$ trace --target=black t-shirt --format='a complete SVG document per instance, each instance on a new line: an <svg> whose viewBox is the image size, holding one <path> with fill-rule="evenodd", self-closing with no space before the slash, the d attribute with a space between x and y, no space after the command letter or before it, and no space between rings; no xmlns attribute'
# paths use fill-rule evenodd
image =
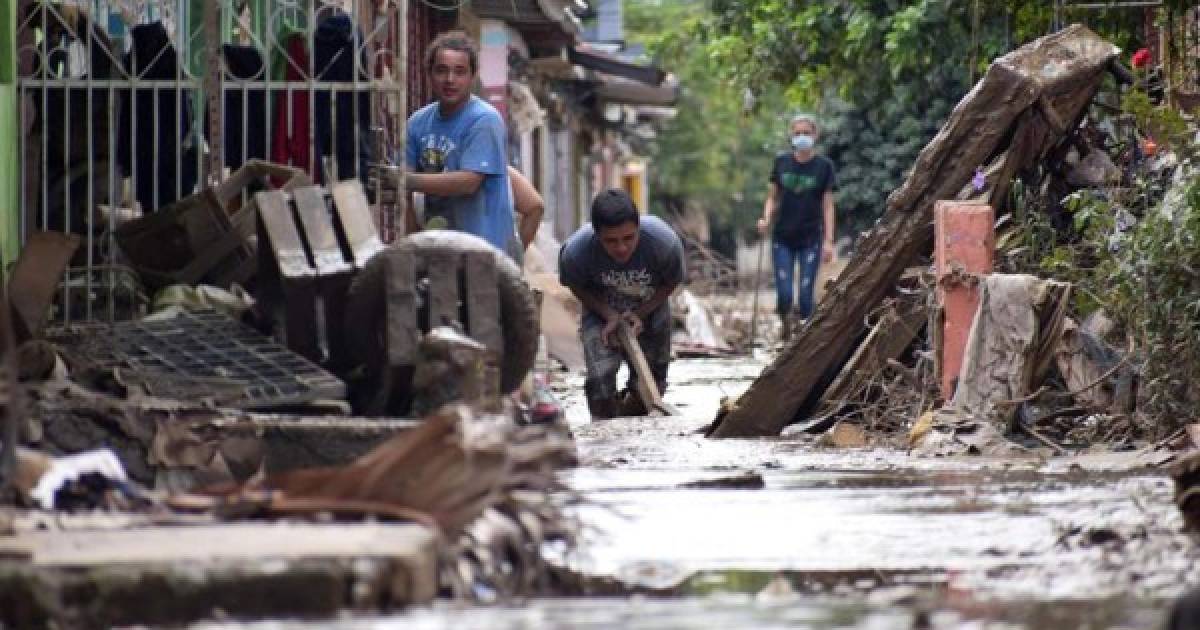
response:
<svg viewBox="0 0 1200 630"><path fill-rule="evenodd" d="M823 156L817 155L805 162L798 162L791 153L782 153L776 157L769 180L779 187L779 204L773 234L775 240L784 244L799 247L819 239L823 229L822 200L825 192L836 188L836 175L833 163Z"/></svg>

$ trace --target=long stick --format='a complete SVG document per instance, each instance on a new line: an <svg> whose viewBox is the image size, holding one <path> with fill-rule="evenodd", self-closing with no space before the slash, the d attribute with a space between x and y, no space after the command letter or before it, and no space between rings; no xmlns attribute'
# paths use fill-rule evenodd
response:
<svg viewBox="0 0 1200 630"><path fill-rule="evenodd" d="M750 330L750 347L753 347L757 340L756 333L758 313L758 305L760 289L760 283L765 247L765 240L760 240L757 262L753 284L752 316Z"/></svg>

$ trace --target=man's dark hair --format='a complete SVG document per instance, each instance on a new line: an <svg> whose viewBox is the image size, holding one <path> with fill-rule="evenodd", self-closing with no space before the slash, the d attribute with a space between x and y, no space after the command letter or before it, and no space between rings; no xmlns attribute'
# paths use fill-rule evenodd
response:
<svg viewBox="0 0 1200 630"><path fill-rule="evenodd" d="M425 62L426 70L432 72L439 51L445 49L463 52L467 54L472 75L477 74L478 70L478 50L475 41L462 30L453 30L439 34L427 47L425 55Z"/></svg>
<svg viewBox="0 0 1200 630"><path fill-rule="evenodd" d="M602 228L618 226L631 221L635 223L639 223L639 212L630 196L624 190L616 189L608 189L597 194L592 203L590 219L594 230L598 231Z"/></svg>

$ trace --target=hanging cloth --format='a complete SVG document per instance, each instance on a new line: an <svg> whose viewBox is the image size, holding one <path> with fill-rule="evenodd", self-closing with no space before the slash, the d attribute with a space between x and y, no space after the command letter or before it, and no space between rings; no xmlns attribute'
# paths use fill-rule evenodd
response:
<svg viewBox="0 0 1200 630"><path fill-rule="evenodd" d="M370 100L367 93L349 89L338 90L332 98L329 89L317 90L314 106L315 127L320 155L333 155L337 179L343 180L360 176L364 178L370 154L369 132L370 122ZM364 38L362 32L354 23L350 15L341 11L336 11L320 20L315 31L313 57L317 80L324 82L345 83L347 88L351 88L355 79L356 53ZM366 59L360 58L358 65L358 80L367 82ZM325 179L332 180L331 174L326 174Z"/></svg>
<svg viewBox="0 0 1200 630"><path fill-rule="evenodd" d="M307 86L289 91L281 90L275 94L275 109L274 132L271 154L272 161L298 168L309 174L315 183L320 183L320 169L313 169L311 138L309 134L310 118L310 100ZM310 68L303 35L294 33L286 38L285 80L291 82L305 82L308 78L304 73ZM276 185L282 185L283 181L275 181Z"/></svg>
<svg viewBox="0 0 1200 630"><path fill-rule="evenodd" d="M180 197L192 194L197 180L196 148L186 141L192 129L191 90L182 83L177 87L156 87L138 88L126 94L123 99L118 146L118 163L125 174L133 178L135 195L144 212L148 213L177 201ZM131 31L132 46L124 61L127 71L143 80L181 80L177 53L162 22L136 25Z"/></svg>
<svg viewBox="0 0 1200 630"><path fill-rule="evenodd" d="M261 81L265 79L263 57L255 47L226 44L221 48L227 67L226 76L229 82L225 97L224 134L223 143L225 149L224 162L231 170L235 170L248 160L257 158L267 159L267 132L269 123L265 90L260 87L242 89L238 83L245 81Z"/></svg>

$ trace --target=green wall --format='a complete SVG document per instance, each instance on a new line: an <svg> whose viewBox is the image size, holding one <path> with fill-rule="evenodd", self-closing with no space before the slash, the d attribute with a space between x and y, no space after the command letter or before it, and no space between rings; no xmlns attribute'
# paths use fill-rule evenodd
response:
<svg viewBox="0 0 1200 630"><path fill-rule="evenodd" d="M18 159L18 128L15 79L16 43L15 38L16 0L2 0L0 4L0 256L6 268L8 262L15 259L19 242L20 201L18 197L19 164Z"/></svg>

